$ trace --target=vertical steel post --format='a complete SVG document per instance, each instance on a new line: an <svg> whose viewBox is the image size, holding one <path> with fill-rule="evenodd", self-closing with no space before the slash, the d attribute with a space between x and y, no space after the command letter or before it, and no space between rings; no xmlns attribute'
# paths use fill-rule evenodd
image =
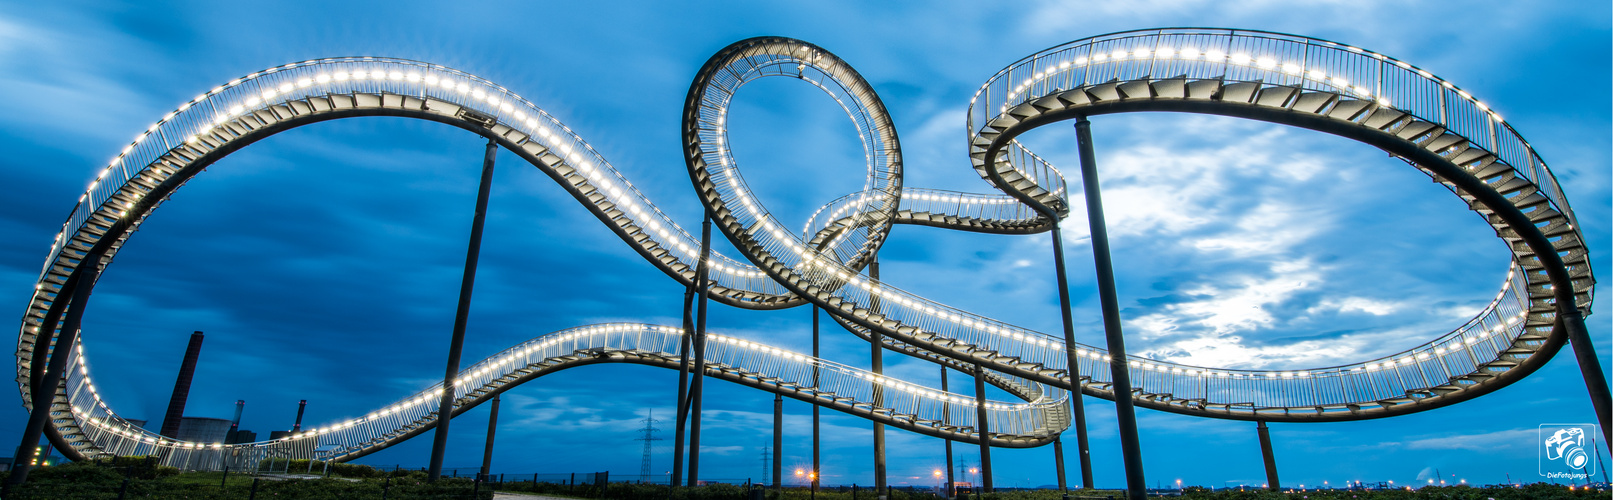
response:
<svg viewBox="0 0 1613 500"><path fill-rule="evenodd" d="M812 468L813 474L810 480L810 489L814 497L819 485L822 472L821 467L820 456L820 408L815 403L812 407ZM820 374L818 362L821 358L819 348L820 315L818 306L814 305L812 309L812 355L815 359L812 367L813 387L818 388L820 384Z"/></svg>
<svg viewBox="0 0 1613 500"><path fill-rule="evenodd" d="M888 493L885 429L885 425L876 421L873 425L874 467L875 490L876 498L880 500L887 499ZM882 360L883 342L881 333L875 329L870 328L871 362L871 370L877 378L883 375L883 364ZM885 407L883 383L877 380L873 383L873 403L879 407ZM879 264L876 257L869 265L869 276L874 281L879 281ZM871 298L871 309L876 313L880 312L880 305L877 296Z"/></svg>
<svg viewBox="0 0 1613 500"><path fill-rule="evenodd" d="M781 495L782 489L782 444L783 422L783 405L782 394L776 393L774 403L773 439L772 488Z"/></svg>
<svg viewBox="0 0 1613 500"><path fill-rule="evenodd" d="M1613 415L1613 401L1607 381L1604 379L1600 361L1595 352L1593 343L1588 334L1583 315L1575 304L1558 301L1558 317L1566 332L1578 363L1603 434L1603 444L1613 450L1613 422L1609 422Z"/></svg>
<svg viewBox="0 0 1613 500"><path fill-rule="evenodd" d="M672 472L669 481L670 486L681 486L683 479L683 471L686 430L689 406L689 390L690 355L694 326L692 310L694 306L694 295L698 279L692 279L684 294L683 322L682 335L680 339L680 357L677 401L674 419L675 423L674 452Z"/></svg>
<svg viewBox="0 0 1613 500"><path fill-rule="evenodd" d="M1058 220L1055 216L1052 234L1054 257L1063 324L1067 361L1067 373L1070 379L1071 401L1074 426L1076 431L1079 464L1081 468L1082 489L1093 489L1093 477L1085 413L1078 353L1075 346L1073 321L1063 249L1061 228ZM1060 488L1064 489L1065 479L1062 470L1063 453L1059 453L1060 475ZM1061 444L1056 444L1055 448L1061 448Z"/></svg>
<svg viewBox="0 0 1613 500"><path fill-rule="evenodd" d="M1078 117L1075 125L1093 250L1097 270L1096 275L1099 289L1108 350L1110 354L1110 369L1127 483L1127 497L1133 500L1142 500L1146 495L1146 486L1135 415L1121 320L1099 184L1089 122L1086 117Z"/></svg>
<svg viewBox="0 0 1613 500"><path fill-rule="evenodd" d="M706 363L704 351L709 289L708 262L710 258L711 226L712 214L708 208L702 221L701 250L696 268L696 285L698 297L698 306L695 331L692 342L694 365L690 390L690 408L688 478L688 484L692 486L698 485L698 464L700 451L701 423L704 372Z"/></svg>
<svg viewBox="0 0 1613 500"><path fill-rule="evenodd" d="M975 365L975 389L977 424L979 440L981 467L981 487L985 493L994 491L992 477L989 437L990 433L988 423L987 401L985 395L985 368L980 365Z"/></svg>
<svg viewBox="0 0 1613 500"><path fill-rule="evenodd" d="M24 483L37 453L40 438L50 418L52 402L71 356L91 290L98 277L101 255L91 254L80 261L81 269L76 284L70 279L56 297L59 301L64 294L70 294L59 333L55 342L55 348L51 348L50 337L55 326L53 321L42 324L40 333L35 337L35 363L42 362L45 351L49 349L48 365L41 369L43 375L37 379L39 386L31 388L32 406L22 439L16 451L11 473L8 477L4 489L8 497L13 488Z"/></svg>
<svg viewBox="0 0 1613 500"><path fill-rule="evenodd" d="M951 498L955 496L954 488L956 483L954 475L952 440L946 438L945 444L946 478L947 483L944 492L946 498ZM941 368L941 391L944 393L949 393L948 382L948 374L946 366L942 364ZM943 401L943 408L942 421L944 425L949 423L950 407L950 403Z"/></svg>
<svg viewBox="0 0 1613 500"><path fill-rule="evenodd" d="M1068 491L1065 473L1065 467L1063 453L1062 442L1060 436L1055 436L1053 443L1053 448L1055 456L1055 465L1057 480L1057 487L1059 491Z"/></svg>
<svg viewBox="0 0 1613 500"><path fill-rule="evenodd" d="M486 442L484 452L480 473L484 479L490 476L490 466L494 447L495 437L500 401L500 395L495 394L491 404Z"/></svg>
<svg viewBox="0 0 1613 500"><path fill-rule="evenodd" d="M1275 460L1268 428L1265 421L1257 421L1258 434L1267 478L1268 489L1272 491L1280 491L1280 485Z"/></svg>
<svg viewBox="0 0 1613 500"><path fill-rule="evenodd" d="M478 261L486 210L498 147L493 139L489 138L485 151L483 167L464 269L456 314L442 389L443 393L439 401L433 445L428 471L428 482L433 482L440 477L455 400L455 380L460 369L460 361Z"/></svg>

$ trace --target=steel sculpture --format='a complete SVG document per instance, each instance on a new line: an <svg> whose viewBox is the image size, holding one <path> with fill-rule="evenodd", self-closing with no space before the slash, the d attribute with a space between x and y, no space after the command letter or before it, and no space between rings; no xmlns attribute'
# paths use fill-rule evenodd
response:
<svg viewBox="0 0 1613 500"><path fill-rule="evenodd" d="M968 121L971 159L979 174L1004 194L971 194L902 187L900 144L888 114L870 85L838 57L805 41L768 37L740 41L713 56L691 86L684 117L685 161L713 224L744 254L743 260L715 253L701 262L700 241L659 210L600 154L551 115L503 87L452 68L413 61L365 57L310 60L267 69L222 84L164 116L99 172L56 236L19 330L17 380L24 402L54 444L73 460L103 454L160 454L167 463L217 468L272 456L351 460L420 434L444 415L456 416L507 389L561 369L603 363L635 363L677 369L691 345L685 328L631 324L594 325L538 337L460 370L451 387L434 385L359 418L316 426L283 439L241 444L180 442L129 424L100 399L76 327L98 274L145 218L191 177L228 154L281 131L326 120L371 116L407 117L446 123L487 137L548 175L650 263L686 286L709 274L711 299L737 308L776 309L809 304L877 345L976 374L1023 401L976 404L972 399L741 339L712 334L702 346L705 374L910 431L957 441L1015 448L1047 444L1069 425L1068 391L1114 400L1116 367L1131 372L1136 406L1194 416L1270 422L1320 422L1380 418L1433 409L1487 394L1533 373L1572 338L1606 430L1606 389L1582 328L1595 280L1572 211L1543 160L1502 118L1453 84L1391 57L1333 42L1273 33L1211 29L1166 29L1112 34L1071 42L1023 59L994 75L972 99ZM1110 358L1105 351L943 305L863 275L894 224L915 224L986 233L1025 234L1051 230L1070 207L1061 173L1013 139L1048 122L1112 113L1160 110L1228 115L1308 128L1360 140L1392 152L1447 186L1491 224L1513 252L1513 267L1496 298L1473 319L1429 341L1390 356L1340 366L1276 371L1200 367L1135 357ZM743 84L766 76L798 79L821 89L843 107L859 131L868 159L867 188L823 206L799 232L776 220L752 194L726 144L726 105Z"/></svg>

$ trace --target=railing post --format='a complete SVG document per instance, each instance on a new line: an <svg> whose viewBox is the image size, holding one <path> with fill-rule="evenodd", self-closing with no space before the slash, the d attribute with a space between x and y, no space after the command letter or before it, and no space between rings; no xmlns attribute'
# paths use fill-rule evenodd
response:
<svg viewBox="0 0 1613 500"><path fill-rule="evenodd" d="M455 399L455 388L454 383L460 368L460 361L478 261L486 210L498 147L496 141L489 137L485 150L483 167L459 296L458 304L442 390L438 411L427 480L431 483L440 477Z"/></svg>

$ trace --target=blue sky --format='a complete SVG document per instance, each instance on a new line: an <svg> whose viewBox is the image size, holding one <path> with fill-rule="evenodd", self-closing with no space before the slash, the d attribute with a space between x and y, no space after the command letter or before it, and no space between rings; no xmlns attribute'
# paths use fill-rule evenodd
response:
<svg viewBox="0 0 1613 500"><path fill-rule="evenodd" d="M682 163L678 120L689 81L712 52L757 34L798 37L831 50L860 70L890 107L904 146L907 186L988 192L965 158L963 113L974 90L996 70L1048 46L1103 33L1152 27L1206 26L1260 29L1318 37L1379 51L1426 68L1491 104L1536 146L1562 182L1587 236L1596 270L1610 270L1610 12L1607 4L1404 4L1400 2L1187 2L1041 3L986 7L944 1L920 8L822 2L758 5L736 3L579 5L468 3L450 6L406 3L237 5L202 2L150 5L10 2L0 15L0 144L11 193L0 198L0 284L20 313L53 234L96 169L146 126L185 100L222 82L277 64L327 56L384 55L441 63L488 78L544 107L596 147L665 211L692 228L700 214ZM289 427L299 399L309 399L309 424L357 416L426 385L442 373L484 141L441 124L377 118L324 123L283 133L232 155L196 178L141 227L99 284L83 335L104 395L125 417L159 420L189 331L208 332L188 414L228 418L236 399L249 401L242 427L260 432ZM1130 351L1207 366L1262 368L1329 366L1399 351L1450 330L1492 298L1506 272L1506 250L1487 226L1426 176L1368 146L1304 131L1214 117L1150 114L1100 117L1094 125ZM470 361L552 330L605 321L677 322L683 289L641 259L540 172L505 153L495 179L465 356ZM1535 479L1535 426L1593 420L1576 364L1566 350L1533 377L1486 397L1444 409L1381 421L1271 426L1285 484L1386 480L1421 483L1435 470L1479 483ZM675 372L608 364L556 374L514 390L504 399L494 470L512 473L591 471L636 474L641 453L635 432L645 411L671 415ZM819 205L861 187L863 166L854 130L830 99L794 82L761 81L736 97L731 139L749 183L782 221L801 221ZM1060 328L1048 235L996 236L899 226L881 254L885 281L941 302L1043 331ZM1149 483L1234 484L1263 482L1254 425L1139 410ZM703 477L761 478L761 447L770 444L771 395L719 382L708 385ZM711 329L801 351L810 349L808 309L761 312L715 306ZM866 421L825 412L825 483L871 483L870 432ZM1102 343L1089 247L1079 212L1065 227L1079 342ZM941 460L941 440L891 430L891 483L924 485ZM1088 399L1096 477L1101 487L1123 484L1112 405ZM1051 447L994 452L999 486L1054 483ZM447 467L479 466L485 409L455 421ZM1024 138L1043 157L1074 171L1074 133L1051 126ZM808 461L808 405L788 401L784 461L791 466ZM825 358L866 367L867 344L830 326L824 336ZM420 439L363 459L370 464L423 466L430 444ZM887 373L930 385L939 377L933 365L888 354ZM1605 367L1612 366L1608 305L1603 300L1588 321ZM16 405L0 413L0 438L15 439L27 415ZM654 468L669 470L671 422L664 420Z"/></svg>

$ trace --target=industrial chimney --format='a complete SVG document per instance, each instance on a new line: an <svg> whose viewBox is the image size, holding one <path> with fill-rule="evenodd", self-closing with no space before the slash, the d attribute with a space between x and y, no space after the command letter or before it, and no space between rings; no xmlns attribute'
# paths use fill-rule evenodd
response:
<svg viewBox="0 0 1613 500"><path fill-rule="evenodd" d="M293 427L292 432L295 433L300 431L301 423L303 419L304 412L307 402L306 400L300 400L296 420Z"/></svg>
<svg viewBox="0 0 1613 500"><path fill-rule="evenodd" d="M160 431L161 436L176 437L179 429L203 339L203 332L195 331L191 336L189 342Z"/></svg>
<svg viewBox="0 0 1613 500"><path fill-rule="evenodd" d="M231 426L226 437L226 443L230 444L238 443L237 436L239 424L243 411L245 402L242 400L237 400L235 413L231 423Z"/></svg>

